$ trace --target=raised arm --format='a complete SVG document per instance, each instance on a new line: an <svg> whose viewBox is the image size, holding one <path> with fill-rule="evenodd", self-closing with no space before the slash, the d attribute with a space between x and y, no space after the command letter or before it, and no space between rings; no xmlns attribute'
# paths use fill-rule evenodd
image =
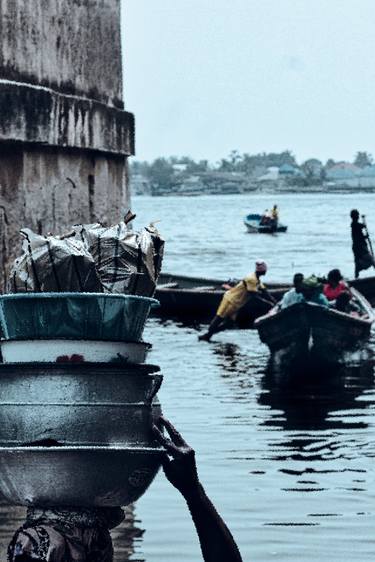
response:
<svg viewBox="0 0 375 562"><path fill-rule="evenodd" d="M169 421L162 417L158 421L159 427L154 426L154 432L159 442L165 447L167 454L163 463L163 469L168 480L178 489L185 499L189 509L197 531L203 556L204 562L243 562L237 546L228 528L207 496L202 485L200 484L196 468L195 453ZM165 437L160 429L164 427L167 431L169 438Z"/></svg>

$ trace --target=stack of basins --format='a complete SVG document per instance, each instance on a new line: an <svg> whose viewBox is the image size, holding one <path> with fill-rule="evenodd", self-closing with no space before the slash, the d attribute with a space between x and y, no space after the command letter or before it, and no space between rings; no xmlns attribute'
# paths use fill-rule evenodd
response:
<svg viewBox="0 0 375 562"><path fill-rule="evenodd" d="M1 349L3 361L0 365L0 490L10 504L22 505L123 506L135 501L147 488L158 471L164 453L152 435L152 420L161 413L156 394L163 380L158 368L144 363L148 345L142 341L143 328L151 307L158 302L150 298L122 295L67 293L26 293L0 296Z"/></svg>

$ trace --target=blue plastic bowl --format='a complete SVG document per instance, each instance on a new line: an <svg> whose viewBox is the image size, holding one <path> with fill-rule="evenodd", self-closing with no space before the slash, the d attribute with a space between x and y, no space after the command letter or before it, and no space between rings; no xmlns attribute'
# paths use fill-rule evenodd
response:
<svg viewBox="0 0 375 562"><path fill-rule="evenodd" d="M0 296L0 324L3 338L7 340L34 339L54 339L59 338L122 341L137 341L141 339L145 323L152 306L158 306L158 301L151 298L129 295L118 295L95 293L21 293Z"/></svg>

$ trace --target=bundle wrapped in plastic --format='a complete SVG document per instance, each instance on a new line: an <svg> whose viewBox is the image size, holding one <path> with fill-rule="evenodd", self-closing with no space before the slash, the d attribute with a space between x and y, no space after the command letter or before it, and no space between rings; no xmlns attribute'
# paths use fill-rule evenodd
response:
<svg viewBox="0 0 375 562"><path fill-rule="evenodd" d="M85 242L87 250L94 258L98 274L104 290L111 293L132 294L144 296L152 296L155 292L157 280L161 269L164 246L164 241L160 236L156 228L152 224L138 232L133 231L124 221L110 227L105 227L99 224L81 225L74 227L78 239Z"/></svg>
<svg viewBox="0 0 375 562"><path fill-rule="evenodd" d="M74 238L61 239L53 236L41 236L28 229L23 229L20 233L24 236L23 247L23 255L15 260L10 274L9 285L9 292L13 293L20 292L102 292L100 280L96 270L94 259L87 250L84 243Z"/></svg>

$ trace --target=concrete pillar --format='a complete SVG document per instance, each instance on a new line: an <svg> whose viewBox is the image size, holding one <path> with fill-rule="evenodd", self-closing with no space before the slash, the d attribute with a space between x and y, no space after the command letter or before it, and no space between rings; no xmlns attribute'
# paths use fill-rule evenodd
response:
<svg viewBox="0 0 375 562"><path fill-rule="evenodd" d="M124 110L122 91L122 73L120 31L120 0L0 0L0 292L4 287L4 281L10 263L19 252L19 229L27 226L40 233L64 232L70 224L99 220L111 222L119 219L129 202L127 183L127 157L134 153L134 116Z"/></svg>

